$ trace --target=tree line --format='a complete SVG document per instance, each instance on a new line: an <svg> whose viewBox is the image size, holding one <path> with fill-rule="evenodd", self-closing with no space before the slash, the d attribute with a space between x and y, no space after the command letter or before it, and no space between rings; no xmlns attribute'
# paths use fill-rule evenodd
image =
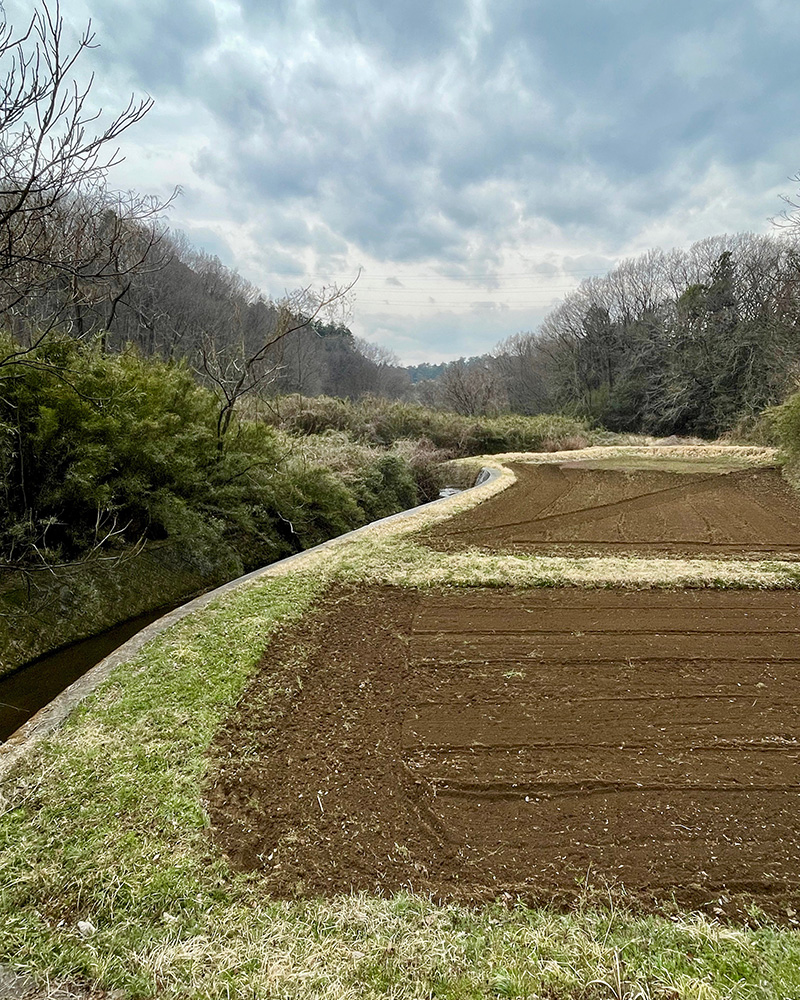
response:
<svg viewBox="0 0 800 1000"><path fill-rule="evenodd" d="M781 236L742 234L705 239L686 250L652 251L619 266L603 278L587 281L548 316L539 333L538 344L545 356L554 401L596 419L609 428L713 437L785 398L792 386L800 356L800 297L797 241Z"/></svg>
<svg viewBox="0 0 800 1000"><path fill-rule="evenodd" d="M792 232L770 235L742 234L705 239L684 250L653 250L622 263L604 276L588 279L549 313L537 331L512 335L488 355L449 364L436 385L439 397L460 412L496 412L504 409L525 413L564 411L589 418L609 429L662 435L685 434L712 437L748 421L785 398L795 385L800 368L800 245Z"/></svg>

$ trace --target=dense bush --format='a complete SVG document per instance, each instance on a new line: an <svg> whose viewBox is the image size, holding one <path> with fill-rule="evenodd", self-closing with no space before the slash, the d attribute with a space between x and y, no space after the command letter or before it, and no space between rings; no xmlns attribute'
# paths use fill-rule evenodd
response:
<svg viewBox="0 0 800 1000"><path fill-rule="evenodd" d="M206 501L203 495L213 451L213 398L198 390L190 374L181 367L143 361L134 355L105 356L71 340L51 338L21 363L4 368L0 420L3 432L0 456L5 504L0 512L2 548L6 555L28 557L35 545L45 556L70 558L87 549L97 537L115 525L121 540L130 541L140 536L163 537L195 519ZM13 345L6 341L1 349L4 358L12 351Z"/></svg>
<svg viewBox="0 0 800 1000"><path fill-rule="evenodd" d="M0 468L4 501L0 513L0 554L6 565L56 564L81 558L96 546L109 553L143 540L180 540L188 561L200 566L227 557L232 575L307 547L378 517L416 504L439 487L434 467L441 455L432 448L405 444L392 450L357 445L343 436L322 435L313 448L262 422L244 421L232 426L220 450L216 433L218 404L213 394L197 385L186 367L129 352L113 356L66 338L51 337L20 361L2 364L15 351L11 340L0 342Z"/></svg>
<svg viewBox="0 0 800 1000"><path fill-rule="evenodd" d="M275 399L261 418L291 434L320 434L327 431L345 432L357 441L385 447L402 440L423 439L454 457L515 451L544 451L581 447L592 442L596 436L585 420L560 415L469 417L416 404L389 400L369 396L355 402L325 396L312 398L293 395Z"/></svg>
<svg viewBox="0 0 800 1000"><path fill-rule="evenodd" d="M359 505L372 520L387 516L397 511L406 509L415 505L418 497L417 487L411 468L399 456L390 454L382 457L358 476L354 482L355 490Z"/></svg>

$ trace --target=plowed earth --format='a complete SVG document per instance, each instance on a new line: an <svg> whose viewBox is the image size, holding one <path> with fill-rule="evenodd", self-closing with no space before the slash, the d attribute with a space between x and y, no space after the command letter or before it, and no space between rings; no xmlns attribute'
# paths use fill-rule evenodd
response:
<svg viewBox="0 0 800 1000"><path fill-rule="evenodd" d="M800 593L788 591L473 590L419 591L374 587L332 591L313 614L273 642L242 700L216 738L207 795L214 836L239 869L262 871L266 890L278 896L408 888L471 903L508 894L531 900L570 898L582 882L615 884L650 906L670 900L740 917L753 902L785 921L800 911Z"/></svg>
<svg viewBox="0 0 800 1000"><path fill-rule="evenodd" d="M560 465L512 465L518 481L496 497L426 533L423 541L440 551L477 547L500 551L563 555L621 554L677 556L799 559L800 555L800 508L796 494L775 469L749 469L725 474L583 469L579 463Z"/></svg>

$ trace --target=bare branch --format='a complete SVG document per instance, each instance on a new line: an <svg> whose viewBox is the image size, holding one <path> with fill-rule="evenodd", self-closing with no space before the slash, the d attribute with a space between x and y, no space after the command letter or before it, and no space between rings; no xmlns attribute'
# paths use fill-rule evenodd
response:
<svg viewBox="0 0 800 1000"><path fill-rule="evenodd" d="M251 299L250 310L260 307L260 324L256 332L245 328L251 317L240 294L241 289L229 287L239 278L229 273L227 293L224 297L227 305L218 318L218 326L207 328L201 345L199 366L195 369L216 392L220 404L217 423L217 445L220 453L240 399L263 388L275 379L282 366L274 352L278 345L293 334L313 328L318 317L342 318L350 308L352 291L361 273L345 286L331 285L315 291L308 286L288 295L281 301L268 303L259 298Z"/></svg>
<svg viewBox="0 0 800 1000"><path fill-rule="evenodd" d="M118 142L127 130L140 122L153 106L152 98L131 98L121 112L101 125L102 111L89 109L93 78L81 86L75 78L76 67L83 54L97 44L90 22L73 48L66 47L60 4L41 1L24 30L17 33L5 22L0 27L0 64L5 72L0 78L0 315L17 339L54 319L62 327L74 326L80 335L85 306L104 300L113 303L112 312L124 294L125 278L146 266L159 266L157 248L163 234L159 219L168 203L132 193L110 193L106 183L108 171L122 160Z"/></svg>

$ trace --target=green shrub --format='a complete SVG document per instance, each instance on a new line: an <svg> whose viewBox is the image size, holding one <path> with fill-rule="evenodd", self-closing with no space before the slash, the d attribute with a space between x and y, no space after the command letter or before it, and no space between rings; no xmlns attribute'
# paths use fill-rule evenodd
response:
<svg viewBox="0 0 800 1000"><path fill-rule="evenodd" d="M417 502L422 503L437 499L445 483L444 464L450 457L447 451L437 448L430 439L423 437L418 439L400 439L393 443L392 452L406 462L416 484Z"/></svg>
<svg viewBox="0 0 800 1000"><path fill-rule="evenodd" d="M110 532L102 548L113 551L140 541L180 540L188 561L202 573L222 559L239 571L256 567L438 494L438 465L449 456L429 440L394 439L389 448L377 442L409 428L419 415L413 407L388 406L373 400L362 413L340 400L324 399L311 411L292 406L286 423L292 430L322 428L326 433L295 436L261 421L235 421L219 450L216 429L219 404L211 392L198 386L187 367L128 352L114 356L67 338L51 336L20 362L11 361L15 346L8 338L0 342L0 459L5 503L0 514L0 549L9 565L79 560ZM356 441L351 430L357 425L362 438Z"/></svg>
<svg viewBox="0 0 800 1000"><path fill-rule="evenodd" d="M777 407L757 414L746 414L740 417L730 429L721 436L721 440L736 444L754 445L770 447L781 446L780 434L776 425L776 415L781 408Z"/></svg>
<svg viewBox="0 0 800 1000"><path fill-rule="evenodd" d="M375 463L357 475L353 481L354 493L367 521L374 520L417 505L418 496L415 478L407 462L397 455L387 454L378 459Z"/></svg>
<svg viewBox="0 0 800 1000"><path fill-rule="evenodd" d="M1 516L2 547L8 552L13 536L17 539L16 551L23 554L34 545L55 557L71 558L84 551L111 528L119 532L118 539L129 542L143 535L155 538L170 535L169 518L180 524L188 511L200 507L212 455L215 405L210 394L199 389L186 368L127 354L110 357L65 338L50 337L22 363L3 367L1 418L5 428L0 455L5 503ZM184 507L179 513L166 497L183 499ZM15 346L7 339L0 347L5 358Z"/></svg>
<svg viewBox="0 0 800 1000"><path fill-rule="evenodd" d="M780 447L790 464L797 465L800 460L800 391L792 394L780 405L766 410L764 414L765 419L776 435Z"/></svg>

